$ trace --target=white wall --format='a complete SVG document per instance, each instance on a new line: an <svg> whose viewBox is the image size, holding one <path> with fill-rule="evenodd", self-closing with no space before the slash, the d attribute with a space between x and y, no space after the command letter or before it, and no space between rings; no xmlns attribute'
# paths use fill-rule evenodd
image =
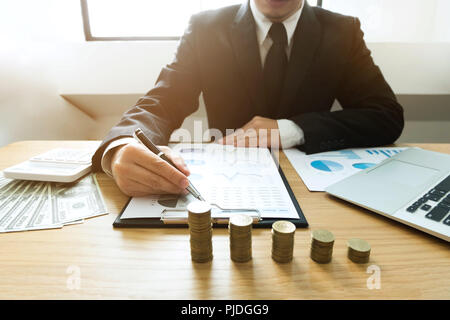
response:
<svg viewBox="0 0 450 320"><path fill-rule="evenodd" d="M0 118L0 145L23 139L101 139L109 127L120 118L120 114L136 101L136 97L146 92L154 83L162 66L171 61L177 43L173 41L147 42L85 42L82 30L81 12L78 0L15 0L1 0L0 5ZM450 43L427 44L369 43L374 57L399 98L407 103L405 107L408 120L409 110L414 110L414 117L408 122L401 141L417 141L421 138L431 142L450 142L450 118ZM424 99L402 98L417 95ZM434 117L428 116L435 110L440 110ZM205 113L200 110L195 116L202 117ZM425 121L421 121L422 108ZM436 109L428 107L437 105Z"/></svg>
<svg viewBox="0 0 450 320"><path fill-rule="evenodd" d="M60 55L60 46L63 41L64 33L65 18L55 5L57 1L23 1L1 0L0 5L0 141L0 146L13 141L28 139L89 139L90 133L96 122L58 95L58 89L60 84L55 67L54 62ZM77 1L70 1L73 6ZM74 14L79 13L79 8ZM76 23L77 29L80 24Z"/></svg>

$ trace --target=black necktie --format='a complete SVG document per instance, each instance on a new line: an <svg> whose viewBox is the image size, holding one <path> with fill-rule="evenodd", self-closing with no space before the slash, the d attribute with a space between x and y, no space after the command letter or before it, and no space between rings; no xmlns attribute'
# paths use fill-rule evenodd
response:
<svg viewBox="0 0 450 320"><path fill-rule="evenodd" d="M266 57L264 67L264 86L267 105L270 114L275 114L280 102L281 94L283 87L288 60L286 52L287 36L285 28L282 23L273 23L269 31L269 35L273 42L273 43Z"/></svg>

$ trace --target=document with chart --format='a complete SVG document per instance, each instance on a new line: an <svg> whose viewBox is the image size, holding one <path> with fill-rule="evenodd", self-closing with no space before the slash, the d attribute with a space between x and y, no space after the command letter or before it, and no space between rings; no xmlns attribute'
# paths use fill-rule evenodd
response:
<svg viewBox="0 0 450 320"><path fill-rule="evenodd" d="M183 157L191 173L190 180L206 201L222 209L244 209L257 210L262 218L285 218L298 219L299 217L296 209L278 170L277 166L268 149L264 148L239 148L209 143L207 144L179 144L171 146L173 150ZM121 219L140 218L154 218L160 216L162 211L181 211L186 208L190 196L165 195L133 198L122 215Z"/></svg>
<svg viewBox="0 0 450 320"><path fill-rule="evenodd" d="M360 148L358 149L348 149L307 155L297 149L292 149L284 150L285 154L310 191L323 191L329 186L351 175L360 171L371 167L408 148Z"/></svg>

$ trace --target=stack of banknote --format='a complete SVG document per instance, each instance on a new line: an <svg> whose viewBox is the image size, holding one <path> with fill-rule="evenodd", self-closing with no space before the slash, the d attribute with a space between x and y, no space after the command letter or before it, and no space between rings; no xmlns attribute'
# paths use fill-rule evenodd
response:
<svg viewBox="0 0 450 320"><path fill-rule="evenodd" d="M57 228L61 228L65 225L71 224L82 223L83 219L97 216L107 214L107 209L104 202L97 182L94 175L88 175L76 182L68 184L64 183L54 183L34 181L13 180L4 178L0 171L0 233L8 232Z"/></svg>

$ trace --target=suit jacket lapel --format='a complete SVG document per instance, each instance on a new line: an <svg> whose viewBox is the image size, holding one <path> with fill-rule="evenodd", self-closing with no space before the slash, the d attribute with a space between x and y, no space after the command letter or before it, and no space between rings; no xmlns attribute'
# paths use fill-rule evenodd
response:
<svg viewBox="0 0 450 320"><path fill-rule="evenodd" d="M280 103L280 110L278 110L272 114L280 114L289 107L303 82L314 57L321 40L321 26L315 15L313 9L306 3L298 23L294 34L293 45L290 55L286 77Z"/></svg>
<svg viewBox="0 0 450 320"><path fill-rule="evenodd" d="M236 16L231 28L231 37L233 48L238 64L251 99L254 104L255 108L254 107L255 114L263 114L265 109L265 104L263 84L263 78L260 54L256 34L256 26L248 2L242 5L236 15Z"/></svg>

